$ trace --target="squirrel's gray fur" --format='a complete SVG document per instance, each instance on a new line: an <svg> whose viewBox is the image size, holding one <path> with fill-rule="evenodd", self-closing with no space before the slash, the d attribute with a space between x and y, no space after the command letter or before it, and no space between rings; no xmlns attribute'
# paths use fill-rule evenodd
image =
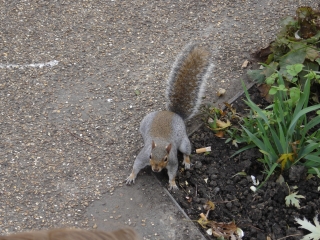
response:
<svg viewBox="0 0 320 240"><path fill-rule="evenodd" d="M178 167L177 150L181 151L184 156L184 162L185 168L190 168L190 161L189 156L191 153L191 145L187 135L184 120L190 119L198 110L204 90L204 86L212 71L213 65L210 60L210 53L197 44L188 44L178 56L174 63L168 79L166 95L167 105L167 111L160 111L149 113L142 121L140 125L140 132L144 141L144 146L136 158L134 163L132 172L126 180L127 184L134 183L136 177L139 171L147 165L151 165L153 171L160 172L163 168L167 168L169 177L169 189L177 189L175 178Z"/></svg>
<svg viewBox="0 0 320 240"><path fill-rule="evenodd" d="M176 59L174 63L171 71L169 75L167 83L166 98L167 102L166 107L168 111L174 112L178 114L185 120L192 118L197 111L201 103L201 101L205 88L206 83L212 72L214 65L209 61L210 54L203 49L198 46L198 44L192 43L186 46ZM185 81L185 85L183 85L183 90L190 95L189 104L178 104L180 103L179 99L174 98L173 94L175 91L174 87L180 74L186 59L191 56L189 54L196 50L200 51L200 55L204 53L207 53L206 59L202 59L205 61L203 66L200 71L196 75L196 86L190 90L192 92L187 92L189 86L187 85L191 82ZM187 71L192 73L193 69L188 68ZM191 107L187 109L183 109L186 105ZM191 59L195 61L198 59Z"/></svg>

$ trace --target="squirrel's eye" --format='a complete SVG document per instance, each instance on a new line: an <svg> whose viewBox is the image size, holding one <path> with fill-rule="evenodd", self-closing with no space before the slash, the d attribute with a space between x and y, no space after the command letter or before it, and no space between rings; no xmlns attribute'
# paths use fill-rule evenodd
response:
<svg viewBox="0 0 320 240"><path fill-rule="evenodd" d="M150 155L150 160L152 157L152 155Z"/></svg>
<svg viewBox="0 0 320 240"><path fill-rule="evenodd" d="M167 155L164 159L164 162L167 162L168 160Z"/></svg>

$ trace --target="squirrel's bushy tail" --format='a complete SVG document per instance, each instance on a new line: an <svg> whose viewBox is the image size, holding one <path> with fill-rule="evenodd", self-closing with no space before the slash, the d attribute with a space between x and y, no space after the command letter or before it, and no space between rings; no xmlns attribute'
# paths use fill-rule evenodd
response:
<svg viewBox="0 0 320 240"><path fill-rule="evenodd" d="M205 84L211 73L214 65L210 61L210 53L197 44L188 44L177 58L169 75L166 94L167 102L167 110L174 112L181 116L185 120L190 119L198 110L204 90Z"/></svg>

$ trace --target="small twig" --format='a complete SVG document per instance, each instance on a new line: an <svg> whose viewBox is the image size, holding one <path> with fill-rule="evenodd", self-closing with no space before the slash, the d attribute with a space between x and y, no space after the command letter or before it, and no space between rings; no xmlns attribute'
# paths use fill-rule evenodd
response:
<svg viewBox="0 0 320 240"><path fill-rule="evenodd" d="M290 235L277 239L278 240L285 239L289 237L300 236L303 234L292 234L294 235Z"/></svg>
<svg viewBox="0 0 320 240"><path fill-rule="evenodd" d="M72 136L85 143L91 146L96 147L98 147L94 145L79 137L75 134L70 131L71 130L66 129L64 129L72 135Z"/></svg>
<svg viewBox="0 0 320 240"><path fill-rule="evenodd" d="M193 129L189 134L188 132L188 137L190 137L192 135L204 125L204 122L201 122L198 126Z"/></svg>
<svg viewBox="0 0 320 240"><path fill-rule="evenodd" d="M252 225L247 225L253 228L262 232L263 232L263 230Z"/></svg>
<svg viewBox="0 0 320 240"><path fill-rule="evenodd" d="M263 230L254 226L250 224L241 224L241 222L238 222L238 226L242 225L240 226L242 227L246 226L251 227L261 232L265 232Z"/></svg>
<svg viewBox="0 0 320 240"><path fill-rule="evenodd" d="M187 196L188 194L186 190L180 183L180 180L178 183L180 187L185 193ZM155 175L154 174L154 176L155 176Z"/></svg>
<svg viewBox="0 0 320 240"><path fill-rule="evenodd" d="M215 202L216 204L225 203L236 201L240 201L237 199L233 199L235 200L225 201L219 202Z"/></svg>
<svg viewBox="0 0 320 240"><path fill-rule="evenodd" d="M206 218L208 218L210 210L211 209L208 209L206 215L205 214Z"/></svg>
<svg viewBox="0 0 320 240"><path fill-rule="evenodd" d="M233 219L236 217L229 212L229 211L224 208L221 208L222 212L223 212L227 215L232 219Z"/></svg>
<svg viewBox="0 0 320 240"><path fill-rule="evenodd" d="M197 195L197 183L195 186L195 198Z"/></svg>

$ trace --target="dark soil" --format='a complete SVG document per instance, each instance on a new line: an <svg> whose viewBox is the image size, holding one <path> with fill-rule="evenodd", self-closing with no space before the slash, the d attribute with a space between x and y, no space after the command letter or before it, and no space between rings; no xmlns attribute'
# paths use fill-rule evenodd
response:
<svg viewBox="0 0 320 240"><path fill-rule="evenodd" d="M307 173L302 168L302 173L296 173L299 169L295 168L283 173L284 178L288 185L274 182L279 175L278 171L256 192L250 191L250 186L254 186L250 175L255 176L261 183L266 176L263 172L264 168L258 160L263 155L256 149L248 150L232 158L229 157L239 149L229 143L225 144L225 139L221 139L215 136L205 125L190 137L194 149L211 146L212 151L209 155L199 154L192 155L192 169L184 171L180 166L177 182L180 190L171 194L192 220L198 220L200 213L207 214L203 207L208 200L214 202L216 208L207 215L209 220L228 223L234 220L237 226L243 230L245 235L243 239L254 239L265 240L268 236L272 239L301 239L301 235L309 232L299 229L294 217L306 218L313 223L313 219L320 211L320 191L317 190L320 185L320 178L315 177L306 180ZM288 187L298 186L297 191L306 198L300 199L300 210L293 206L287 207L285 203L285 198L289 193ZM250 91L251 98L257 103L266 104L254 86ZM243 96L236 100L233 106L239 111L247 108L242 100ZM165 173L160 176L161 183L167 184L167 177ZM209 239L215 238L206 234L200 225L198 225ZM246 176L236 175L237 173L245 171Z"/></svg>

